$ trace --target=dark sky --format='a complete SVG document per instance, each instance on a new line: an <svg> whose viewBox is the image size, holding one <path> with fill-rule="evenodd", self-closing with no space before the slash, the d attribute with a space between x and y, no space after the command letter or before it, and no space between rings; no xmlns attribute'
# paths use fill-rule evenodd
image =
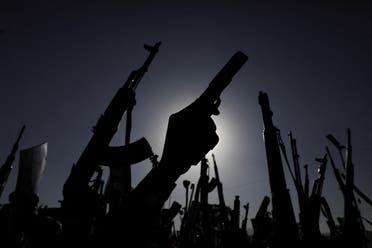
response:
<svg viewBox="0 0 372 248"><path fill-rule="evenodd" d="M168 117L193 101L207 86L209 82L235 52L241 50L250 56L249 60L222 95L221 114L215 118L220 141L214 151L224 185L226 202L231 206L235 195L240 195L241 203L250 202L250 219L254 216L264 195L270 194L264 146L262 138L262 118L257 99L259 90L268 92L276 124L289 148L287 133L291 129L297 139L301 164L309 163L311 178L315 177L317 164L314 158L323 156L328 142L324 136L330 132L341 141L346 142L346 129L351 127L356 184L371 197L372 159L372 118L370 107L372 102L371 69L372 52L371 5L354 1L333 3L308 1L296 1L278 4L267 1L247 1L112 1L89 1L85 3L61 1L1 1L0 7L0 48L0 112L2 116L0 126L0 156L4 161L22 124L28 125L19 148L23 149L46 141L49 145L47 165L39 190L42 205L57 206L62 198L61 190L73 163L77 161L92 134L91 129L116 92L131 72L142 64L147 55L142 45L163 41L160 51L137 89L137 103L134 110L132 140L145 136L156 153L161 155ZM335 216L341 216L343 209L342 197L330 168L327 169L324 191ZM184 190L181 183L184 178L196 182L200 170L197 165L181 178L171 198L184 204ZM152 167L147 161L133 166L133 181L136 185ZM5 202L9 192L14 191L17 168L12 173L1 202ZM113 145L123 144L124 134L122 124L113 141ZM292 181L287 176L287 184L293 196L292 201L297 211L297 200ZM362 202L362 214L372 220L372 209ZM210 198L213 203L218 195L213 193ZM338 158L332 146L333 157Z"/></svg>

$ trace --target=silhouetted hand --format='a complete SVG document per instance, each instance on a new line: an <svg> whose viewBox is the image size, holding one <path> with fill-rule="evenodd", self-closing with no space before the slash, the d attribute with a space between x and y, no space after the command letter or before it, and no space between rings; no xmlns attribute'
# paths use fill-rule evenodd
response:
<svg viewBox="0 0 372 248"><path fill-rule="evenodd" d="M217 108L220 103L212 104L201 98L198 99L182 110L170 116L168 126L163 152L160 164L167 172L177 177L188 171L191 165L195 165L218 143L219 139L216 133L216 126L211 117L212 114L219 114Z"/></svg>

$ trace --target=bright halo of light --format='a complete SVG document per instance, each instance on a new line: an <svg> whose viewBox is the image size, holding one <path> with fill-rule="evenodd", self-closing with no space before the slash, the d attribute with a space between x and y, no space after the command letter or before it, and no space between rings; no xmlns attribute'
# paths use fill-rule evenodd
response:
<svg viewBox="0 0 372 248"><path fill-rule="evenodd" d="M216 131L219 137L219 141L215 148L209 153L219 154L219 157L223 156L226 157L230 157L234 152L238 144L238 135L239 129L235 122L225 114L220 115L213 118L217 127Z"/></svg>

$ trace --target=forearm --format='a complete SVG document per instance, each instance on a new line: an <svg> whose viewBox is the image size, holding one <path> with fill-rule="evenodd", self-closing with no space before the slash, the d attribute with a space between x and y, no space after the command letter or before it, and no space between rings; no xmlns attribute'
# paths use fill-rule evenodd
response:
<svg viewBox="0 0 372 248"><path fill-rule="evenodd" d="M128 200L127 205L129 207L132 209L144 208L151 212L156 212L160 210L164 203L169 197L171 193L174 189L176 185L175 183L181 174L180 174L173 170L170 164L160 161L158 167L152 169L142 180L131 193Z"/></svg>

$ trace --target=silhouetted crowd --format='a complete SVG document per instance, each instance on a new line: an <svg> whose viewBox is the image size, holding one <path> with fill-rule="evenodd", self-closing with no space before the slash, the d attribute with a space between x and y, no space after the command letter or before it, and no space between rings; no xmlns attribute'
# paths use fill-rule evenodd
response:
<svg viewBox="0 0 372 248"><path fill-rule="evenodd" d="M293 169L292 170L277 128L273 124L271 111L266 93L260 92L259 101L262 108L266 152L272 197L265 196L258 211L252 219L253 234L247 232L249 204L243 204L244 218L240 219L241 206L239 196L235 198L233 208L226 205L216 162L213 155L214 178L210 173L211 166L205 155L215 147L219 140L216 131L216 126L211 116L219 113L220 94L247 59L243 52L236 53L209 85L206 91L190 105L170 116L162 155L159 160L144 137L136 142L130 141L131 122L130 118L135 102L134 90L157 52L161 43L144 47L151 53L141 68L132 72L125 84L116 94L94 128L92 137L79 159L73 166L63 188L63 200L58 208L40 207L36 186L45 162L45 150L40 149L32 155L20 158L20 165L28 169L20 169L16 190L9 195L9 202L0 207L0 247L159 247L170 248L209 247L213 248L232 247L251 247L255 248L278 247L367 247L368 241L354 191L350 143L343 147L333 137L329 136L338 148L347 150L343 173L336 168L329 152L319 161L319 175L312 188L309 187L307 171L303 182L298 163L296 147L292 138ZM345 200L345 215L336 222L322 193L325 165L330 160ZM170 208L163 207L176 185L176 181L194 165L200 164L200 177L198 182L183 181L186 199L184 206L174 201ZM282 157L288 165L297 190L300 211L297 224L284 177ZM130 186L130 165L150 158L153 167L134 189ZM110 142L125 112L127 116L126 143L120 147L109 147ZM8 158L0 170L1 195L11 170L23 128ZM326 217L330 235L322 234L319 229L319 220L321 213ZM208 203L208 194L216 189L218 193L219 204ZM105 183L102 177L102 165L110 169L109 179ZM179 230L175 229L174 218L178 215L182 216ZM268 210L271 201L273 210Z"/></svg>

